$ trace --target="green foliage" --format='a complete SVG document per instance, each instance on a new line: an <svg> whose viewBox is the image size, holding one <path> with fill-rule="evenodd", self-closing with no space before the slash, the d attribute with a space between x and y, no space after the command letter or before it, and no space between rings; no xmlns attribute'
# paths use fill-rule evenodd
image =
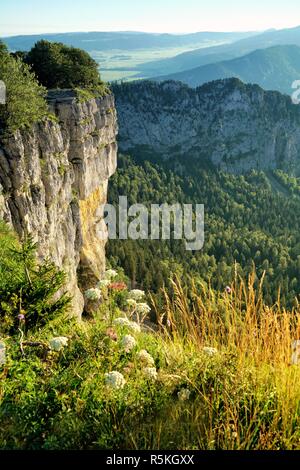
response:
<svg viewBox="0 0 300 470"><path fill-rule="evenodd" d="M105 318L108 312L98 313L92 321L76 323L56 319L28 335L28 341L48 344L53 335L69 337L69 344L59 353L51 352L45 357L40 357L36 351L26 346L25 357L21 356L19 345L14 337L6 339L8 361L1 375L0 416L0 448L7 450L88 450L104 449L123 450L166 450L170 449L203 450L252 450L299 449L300 428L299 423L299 367L288 367L291 340L299 325L299 314L293 327L290 313L275 313L260 301L260 310L265 322L258 328L256 314L248 315L246 322L239 322L242 296L245 292L247 313L255 307L255 294L250 283L236 295L230 296L209 291L200 293L195 291L194 307L185 311L186 299L179 294L173 302L168 299L165 306L172 326L156 333L149 330L134 332L125 326L113 326ZM154 361L157 372L156 380L149 379L144 373L144 366L137 354L146 349ZM104 374L117 370L127 380L123 388L107 387ZM124 352L121 340L128 334L135 336L136 347L129 352ZM200 304L204 320L193 316L193 308L198 309ZM182 311L178 325L173 321L178 308ZM211 345L217 347L212 355L204 351ZM220 306L224 311L224 318L216 317ZM178 333L182 325L189 334ZM188 391L186 398L182 400L180 394ZM111 306L109 302L102 306L110 310ZM224 336L224 326L229 331Z"/></svg>
<svg viewBox="0 0 300 470"><path fill-rule="evenodd" d="M30 237L20 245L16 239L4 223L0 221L0 320L1 318L0 330L3 334L8 331L14 333L23 322L27 330L43 325L50 319L67 311L70 302L70 298L67 294L57 295L57 292L63 287L65 280L65 274L57 269L54 264L47 260L40 264L37 263L36 256L36 246ZM20 322L19 315L23 315L25 320Z"/></svg>
<svg viewBox="0 0 300 470"><path fill-rule="evenodd" d="M92 59L88 53L80 49L67 46L61 43L52 43L44 40L40 40L35 45L27 55L25 59L27 63L31 66L41 84L49 89L54 88L96 88L101 84L100 79L97 62Z"/></svg>
<svg viewBox="0 0 300 470"><path fill-rule="evenodd" d="M238 176L217 172L209 167L202 168L196 160L181 161L174 159L168 164L160 162L152 163L148 154L143 161L141 152L136 159L120 155L118 171L110 181L109 202L117 205L119 194L128 195L128 204L142 203L149 207L153 203L189 203L205 205L205 244L203 250L196 252L187 252L183 241L110 240L108 246L108 256L113 266L122 266L131 280L142 288L156 292L164 285L169 286L169 278L174 274L178 274L189 286L191 278L204 281L217 290L222 290L231 283L236 271L245 278L252 271L254 263L258 279L265 272L264 292L266 300L271 304L277 300L277 292L280 287L283 304L291 306L300 292L300 186L299 179L288 176L281 172L260 173L254 171L246 176Z"/></svg>
<svg viewBox="0 0 300 470"><path fill-rule="evenodd" d="M0 40L0 54L3 54L8 52L6 45L2 42Z"/></svg>
<svg viewBox="0 0 300 470"><path fill-rule="evenodd" d="M0 79L6 84L7 102L5 105L0 105L0 132L11 133L17 130L29 128L34 123L40 121L47 116L48 110L45 98L46 90L41 86L37 82L34 75L29 68L21 59L12 57L7 51L4 45L0 41Z"/></svg>
<svg viewBox="0 0 300 470"><path fill-rule="evenodd" d="M106 334L107 324L98 320L90 324L80 325L62 324L53 326L51 322L43 329L43 340L51 338L53 328L56 334L66 334L71 338L69 347L61 354L50 354L44 363L33 353L26 353L26 361L22 361L17 345L11 340L8 345L10 353L9 376L2 384L0 403L0 449L92 449L111 448L118 446L122 448L131 420L138 422L144 418L152 416L160 410L166 398L164 391L156 392L163 387L157 387L141 376L138 363L127 381L135 385L122 390L113 390L109 394L104 379L104 374L117 368L121 370L128 365L128 361L134 361L134 354L125 354L120 345L110 339ZM153 348L158 351L161 346L159 339L152 338ZM140 334L140 348L147 343L147 335ZM116 329L120 338L130 332L123 328ZM30 336L31 340L41 340L41 333Z"/></svg>
<svg viewBox="0 0 300 470"><path fill-rule="evenodd" d="M79 102L85 102L90 100L94 98L101 98L111 93L109 86L105 83L99 83L97 86L85 88L75 88L75 89L77 96Z"/></svg>

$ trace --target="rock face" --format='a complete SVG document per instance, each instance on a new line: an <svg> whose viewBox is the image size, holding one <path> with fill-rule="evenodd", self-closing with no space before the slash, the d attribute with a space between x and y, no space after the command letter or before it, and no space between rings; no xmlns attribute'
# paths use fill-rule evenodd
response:
<svg viewBox="0 0 300 470"><path fill-rule="evenodd" d="M172 158L176 156L183 158L193 157L210 163L223 170L235 173L242 173L254 169L266 170L279 168L291 173L300 174L300 105L294 105L289 97L276 92L265 91L256 85L245 85L237 79L228 79L209 83L194 90L179 82L168 81L158 84L154 82L138 82L114 86L120 131L119 136L119 146L121 151L149 152L158 154L165 158Z"/></svg>
<svg viewBox="0 0 300 470"><path fill-rule="evenodd" d="M95 285L96 281L100 279L105 269L105 241L98 238L98 231L106 228L100 211L107 198L108 179L116 171L117 155L117 122L113 96L109 95L84 102L79 102L74 93L69 91L49 92L49 106L56 119L35 125L30 131L18 132L7 140L0 148L0 216L10 223L21 237L25 233L31 233L38 242L40 258L49 257L60 267L64 269L68 277L68 288L73 296L73 311L80 316L84 308L83 290Z"/></svg>

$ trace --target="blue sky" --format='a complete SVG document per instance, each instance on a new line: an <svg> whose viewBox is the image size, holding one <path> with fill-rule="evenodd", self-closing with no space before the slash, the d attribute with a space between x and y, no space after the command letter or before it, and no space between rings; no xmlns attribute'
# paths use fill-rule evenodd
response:
<svg viewBox="0 0 300 470"><path fill-rule="evenodd" d="M293 27L300 23L300 0L52 0L48 1L38 0L1 0L0 7L0 36L16 34L29 34L34 33L80 31L113 31L128 30L158 32L170 32L221 31L264 30L270 28L276 28Z"/></svg>

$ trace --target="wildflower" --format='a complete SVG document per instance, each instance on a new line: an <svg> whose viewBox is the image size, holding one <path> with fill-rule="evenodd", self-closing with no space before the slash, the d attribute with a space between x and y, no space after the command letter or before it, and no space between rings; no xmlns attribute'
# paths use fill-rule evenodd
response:
<svg viewBox="0 0 300 470"><path fill-rule="evenodd" d="M127 290L127 285L125 283L121 282L117 282L109 284L109 289L118 291L122 291Z"/></svg>
<svg viewBox="0 0 300 470"><path fill-rule="evenodd" d="M129 322L128 328L133 332L135 333L139 333L141 332L141 328L139 324L135 322L131 321L133 322Z"/></svg>
<svg viewBox="0 0 300 470"><path fill-rule="evenodd" d="M20 322L25 322L25 315L23 314L19 314L17 317Z"/></svg>
<svg viewBox="0 0 300 470"><path fill-rule="evenodd" d="M118 276L118 273L114 270L110 269L112 270L107 270L105 273L105 279L110 281Z"/></svg>
<svg viewBox="0 0 300 470"><path fill-rule="evenodd" d="M130 325L130 321L126 318L120 317L122 318L116 318L113 322L114 325L123 326L128 326Z"/></svg>
<svg viewBox="0 0 300 470"><path fill-rule="evenodd" d="M130 362L129 362L125 368L124 366L123 372L126 374L131 374L133 372L134 368L134 363Z"/></svg>
<svg viewBox="0 0 300 470"><path fill-rule="evenodd" d="M205 347L204 346L203 351L206 355L211 357L215 356L218 352L217 349L210 347Z"/></svg>
<svg viewBox="0 0 300 470"><path fill-rule="evenodd" d="M93 301L97 301L101 299L102 295L100 290L96 288L94 288L87 290L85 293L86 298L89 300Z"/></svg>
<svg viewBox="0 0 300 470"><path fill-rule="evenodd" d="M131 352L135 347L137 343L136 342L135 337L134 339L131 335L128 335L124 336L121 342L121 345L122 347L125 351L127 353Z"/></svg>
<svg viewBox="0 0 300 470"><path fill-rule="evenodd" d="M225 290L227 294L231 294L232 292L232 290L230 286L226 286Z"/></svg>
<svg viewBox="0 0 300 470"><path fill-rule="evenodd" d="M113 323L115 325L127 327L129 329L134 332L139 333L141 332L141 329L139 325L135 322L133 322L129 320L126 318L121 317L114 320Z"/></svg>
<svg viewBox="0 0 300 470"><path fill-rule="evenodd" d="M54 352L59 352L65 347L68 345L68 338L64 337L58 337L51 339L49 342L51 350L56 351Z"/></svg>
<svg viewBox="0 0 300 470"><path fill-rule="evenodd" d="M147 367L143 369L143 372L146 378L151 379L149 380L156 381L157 379L157 372L156 368L151 367Z"/></svg>
<svg viewBox="0 0 300 470"><path fill-rule="evenodd" d="M107 328L106 334L111 340L116 341L118 340L118 336L116 332L111 328L109 328L108 330Z"/></svg>
<svg viewBox="0 0 300 470"><path fill-rule="evenodd" d="M135 313L136 311L137 319L138 323L142 323L144 321L151 309L146 303L138 303L136 306Z"/></svg>
<svg viewBox="0 0 300 470"><path fill-rule="evenodd" d="M135 289L129 292L129 298L135 300L135 301L139 301L143 299L145 297L145 293L144 291Z"/></svg>
<svg viewBox="0 0 300 470"><path fill-rule="evenodd" d="M145 350L141 350L137 355L137 359L145 366L152 367L155 365L155 362L152 356Z"/></svg>
<svg viewBox="0 0 300 470"><path fill-rule="evenodd" d="M178 397L179 401L185 402L183 401L188 401L190 398L191 393L189 389L183 389L178 392Z"/></svg>
<svg viewBox="0 0 300 470"><path fill-rule="evenodd" d="M137 303L133 298L132 300L131 298L127 300L127 304L129 308L135 309L137 305Z"/></svg>
<svg viewBox="0 0 300 470"><path fill-rule="evenodd" d="M105 382L108 387L118 390L118 389L122 389L125 385L126 382L124 377L121 373L114 371L113 372L107 373L105 375Z"/></svg>
<svg viewBox="0 0 300 470"><path fill-rule="evenodd" d="M138 303L136 307L136 312L140 315L142 315L146 316L151 310L151 308L145 303Z"/></svg>
<svg viewBox="0 0 300 470"><path fill-rule="evenodd" d="M110 280L102 279L104 280L99 281L98 285L97 283L97 288L102 289L100 290L107 288L108 288L108 287L110 284Z"/></svg>
<svg viewBox="0 0 300 470"><path fill-rule="evenodd" d="M0 341L0 366L5 365L6 363L6 346L4 342L2 341Z"/></svg>

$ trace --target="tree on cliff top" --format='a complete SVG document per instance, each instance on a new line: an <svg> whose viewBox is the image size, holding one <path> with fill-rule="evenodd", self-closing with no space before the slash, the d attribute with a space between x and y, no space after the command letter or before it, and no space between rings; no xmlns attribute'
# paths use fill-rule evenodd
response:
<svg viewBox="0 0 300 470"><path fill-rule="evenodd" d="M29 128L32 124L41 120L48 114L48 108L45 99L46 90L37 83L35 76L30 70L29 66L21 60L10 55L4 44L0 42L0 78L4 83L6 87L6 104L0 104L0 134L7 132L11 133L19 129Z"/></svg>
<svg viewBox="0 0 300 470"><path fill-rule="evenodd" d="M38 41L25 58L26 63L31 66L41 84L49 89L54 88L89 88L98 87L101 82L97 62L91 58L89 54L82 50L77 48L67 46L61 43L51 43L44 40Z"/></svg>

